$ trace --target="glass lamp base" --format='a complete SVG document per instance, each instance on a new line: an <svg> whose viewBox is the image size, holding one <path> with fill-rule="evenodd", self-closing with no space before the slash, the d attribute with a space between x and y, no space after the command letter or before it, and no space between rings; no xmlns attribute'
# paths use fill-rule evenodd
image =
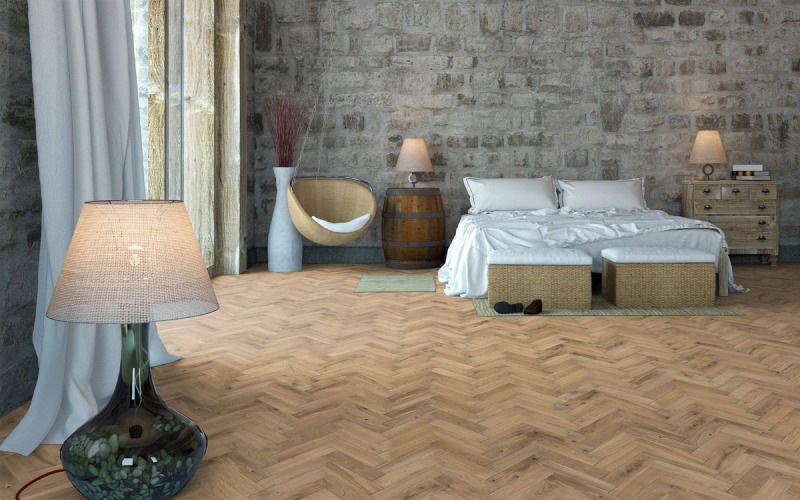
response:
<svg viewBox="0 0 800 500"><path fill-rule="evenodd" d="M80 427L66 439L61 448L61 461L68 477L77 490L89 499L167 499L180 491L194 475L206 451L207 441L205 434L193 421L168 407L158 394L152 381L147 350L148 324L122 325L123 340L120 376L110 402L99 414Z"/></svg>

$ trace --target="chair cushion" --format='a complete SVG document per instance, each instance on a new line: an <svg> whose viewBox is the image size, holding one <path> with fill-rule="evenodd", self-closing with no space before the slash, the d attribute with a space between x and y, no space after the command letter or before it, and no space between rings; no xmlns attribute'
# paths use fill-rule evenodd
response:
<svg viewBox="0 0 800 500"><path fill-rule="evenodd" d="M340 233L347 233L357 231L370 221L371 214L367 213L349 221L337 223L328 221L314 216L311 218L319 225L333 232Z"/></svg>

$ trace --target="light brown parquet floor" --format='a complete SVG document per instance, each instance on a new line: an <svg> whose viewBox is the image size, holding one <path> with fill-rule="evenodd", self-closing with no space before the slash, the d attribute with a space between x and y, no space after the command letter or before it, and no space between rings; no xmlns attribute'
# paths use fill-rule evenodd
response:
<svg viewBox="0 0 800 500"><path fill-rule="evenodd" d="M273 275L260 266L241 276L221 277L213 280L222 308L212 315L160 324L166 345L185 359L153 370L161 394L172 406L196 420L209 436L208 454L193 480L177 497L183 499L396 498L618 498L622 499L691 498L800 499L800 265L782 264L778 266L736 265L737 280L753 291L718 299L747 313L737 317L477 317L469 300L444 296L439 283L437 293L357 294L352 291L362 274L396 272L377 265L308 266L300 273ZM11 498L23 482L58 465L58 446L41 446L29 457L0 453L0 497ZM61 474L43 480L27 491L25 498L80 498ZM0 437L6 436L26 410L22 408L0 420Z"/></svg>

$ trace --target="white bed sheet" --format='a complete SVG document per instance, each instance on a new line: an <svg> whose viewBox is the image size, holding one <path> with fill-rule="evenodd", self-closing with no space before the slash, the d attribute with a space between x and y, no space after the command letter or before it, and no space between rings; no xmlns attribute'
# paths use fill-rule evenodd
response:
<svg viewBox="0 0 800 500"><path fill-rule="evenodd" d="M438 273L439 282L446 283L445 295L471 298L487 296L488 287L486 258L489 252L496 249L514 247L566 247L584 249L592 255L592 272L600 272L602 267L600 253L603 248L634 246L677 246L707 251L715 255L715 264L718 265L719 252L726 244L722 231L708 222L674 216L655 210L577 212L560 210L540 210L533 212L493 212L462 216L455 236L449 247L445 263ZM729 281L733 284L733 277L729 274Z"/></svg>

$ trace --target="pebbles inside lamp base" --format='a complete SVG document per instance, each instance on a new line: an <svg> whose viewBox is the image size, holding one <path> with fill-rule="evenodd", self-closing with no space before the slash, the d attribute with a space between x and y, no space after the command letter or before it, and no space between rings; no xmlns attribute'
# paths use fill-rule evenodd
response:
<svg viewBox="0 0 800 500"><path fill-rule="evenodd" d="M61 449L61 461L70 481L85 497L92 499L132 499L139 498L156 499L169 498L181 490L194 475L206 451L207 439L204 433L193 421L168 407L157 393L151 377L148 350L148 324L122 325L122 354L120 372L117 385L109 403L99 414L83 425L67 438Z"/></svg>

